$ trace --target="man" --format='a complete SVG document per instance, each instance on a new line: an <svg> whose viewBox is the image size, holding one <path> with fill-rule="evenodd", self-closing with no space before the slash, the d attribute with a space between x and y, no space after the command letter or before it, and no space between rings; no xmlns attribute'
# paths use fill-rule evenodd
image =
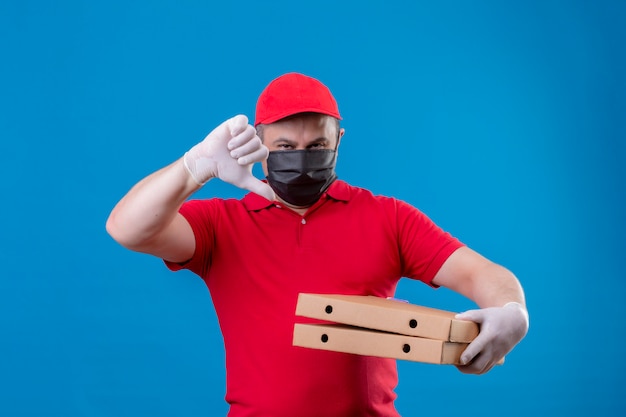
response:
<svg viewBox="0 0 626 417"><path fill-rule="evenodd" d="M302 292L393 296L400 277L418 279L433 287L444 286L470 298L482 308L458 316L481 324L481 333L462 355L461 373L486 373L526 335L528 324L523 291L514 274L486 259L440 229L416 208L396 199L377 196L335 178L336 153L345 130L339 126L340 114L332 93L319 80L297 73L286 74L269 83L257 102L255 128L241 114L224 122L180 159L137 183L113 210L106 225L111 236L127 248L161 257L172 271L187 268L202 277L210 291L224 338L227 374L227 395L231 417L252 416L397 416L393 403L397 376L395 360L300 348L291 345L297 295ZM197 190L214 177L251 191L241 200L230 199L186 200ZM252 164L261 162L268 182L261 181L252 175Z"/></svg>

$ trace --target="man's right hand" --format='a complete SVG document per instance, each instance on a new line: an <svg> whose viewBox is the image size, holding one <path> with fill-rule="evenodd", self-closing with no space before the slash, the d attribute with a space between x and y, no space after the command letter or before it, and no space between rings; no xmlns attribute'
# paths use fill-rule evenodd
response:
<svg viewBox="0 0 626 417"><path fill-rule="evenodd" d="M263 161L267 158L269 151L262 143L253 126L249 124L246 116L238 115L225 121L206 136L204 140L193 147L184 156L183 161L185 167L196 183L202 185L214 177L243 189L251 191L271 201L275 200L275 195L270 186L253 176L252 167L254 163Z"/></svg>

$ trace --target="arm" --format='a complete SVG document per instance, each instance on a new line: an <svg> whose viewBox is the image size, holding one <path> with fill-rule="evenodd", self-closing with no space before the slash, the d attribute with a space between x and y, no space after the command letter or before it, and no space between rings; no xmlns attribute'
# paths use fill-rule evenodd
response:
<svg viewBox="0 0 626 417"><path fill-rule="evenodd" d="M477 303L480 308L493 307L500 307L509 302L517 302L525 306L524 293L518 280L510 271L503 267L490 261L478 253L467 247L461 247L452 254L441 267L433 280L434 284L448 288L463 295Z"/></svg>
<svg viewBox="0 0 626 417"><path fill-rule="evenodd" d="M481 309L467 311L456 318L474 321L480 324L481 328L480 334L467 348L460 359L466 364L458 367L463 373L486 373L502 358L526 335L529 325L523 289L515 276L507 269L490 261L467 247L462 247L453 253L443 265L433 280L433 284L443 286L461 294L476 302Z"/></svg>
<svg viewBox="0 0 626 417"><path fill-rule="evenodd" d="M107 232L121 245L131 250L151 254L173 262L183 262L191 258L195 250L195 239L192 229L183 216L178 213L179 208L188 197L200 187L192 178L184 167L183 160L179 160L145 178L133 187L118 203L111 212L106 224Z"/></svg>
<svg viewBox="0 0 626 417"><path fill-rule="evenodd" d="M226 121L216 128L201 142L188 151L183 158L145 178L133 187L114 208L107 221L106 228L109 234L118 242L129 249L154 255L172 262L184 262L193 256L195 249L195 238L190 225L178 211L184 201L210 179L217 177L236 186L255 192L269 199L275 198L273 192L269 186L252 176L252 164L266 158L268 153L245 116L237 116Z"/></svg>

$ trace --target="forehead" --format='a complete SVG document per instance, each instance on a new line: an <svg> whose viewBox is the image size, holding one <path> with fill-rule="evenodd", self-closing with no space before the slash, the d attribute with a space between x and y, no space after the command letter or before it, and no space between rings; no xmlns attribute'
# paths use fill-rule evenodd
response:
<svg viewBox="0 0 626 417"><path fill-rule="evenodd" d="M264 126L264 135L265 139L276 138L282 136L295 136L307 138L310 136L325 137L329 139L337 135L337 120L329 116L315 113L302 113L278 121Z"/></svg>

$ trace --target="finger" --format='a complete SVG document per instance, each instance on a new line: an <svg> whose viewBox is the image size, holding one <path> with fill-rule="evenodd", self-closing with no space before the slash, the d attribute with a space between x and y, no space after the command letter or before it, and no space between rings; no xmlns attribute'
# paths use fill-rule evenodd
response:
<svg viewBox="0 0 626 417"><path fill-rule="evenodd" d="M498 363L498 359L493 349L488 349L482 352L478 356L470 365L474 365L475 369L477 373L481 374L485 373L489 371Z"/></svg>
<svg viewBox="0 0 626 417"><path fill-rule="evenodd" d="M249 125L245 125L247 126L229 140L227 146L229 150L233 150L238 148L244 145L256 137L256 131L253 126ZM260 139L257 140L260 142Z"/></svg>
<svg viewBox="0 0 626 417"><path fill-rule="evenodd" d="M473 368L469 365L456 365L456 367L461 373L468 374L474 374L476 373Z"/></svg>
<svg viewBox="0 0 626 417"><path fill-rule="evenodd" d="M243 166L263 161L263 160L267 159L269 152L266 146L262 146L255 151L251 153L238 158L238 164Z"/></svg>
<svg viewBox="0 0 626 417"><path fill-rule="evenodd" d="M457 367L462 373L475 374L482 374L487 372L493 368L498 362L496 359L495 352L487 347L480 352L468 363L460 365L457 365Z"/></svg>
<svg viewBox="0 0 626 417"><path fill-rule="evenodd" d="M481 353L484 349L487 341L485 337L483 337L479 334L466 348L461 355L460 360L461 364L464 365L468 364Z"/></svg>
<svg viewBox="0 0 626 417"><path fill-rule="evenodd" d="M248 124L248 120L247 116L243 115L237 115L229 119L225 122L231 137L232 136L237 136L247 128Z"/></svg>
<svg viewBox="0 0 626 417"><path fill-rule="evenodd" d="M212 137L221 140L227 141L244 131L247 124L247 117L243 115L238 115L221 123L220 125L213 129L205 139Z"/></svg>
<svg viewBox="0 0 626 417"><path fill-rule="evenodd" d="M458 365L456 366L459 371L465 374L473 374L477 375L486 373L493 368L493 365L480 362L476 361L471 363L467 365Z"/></svg>
<svg viewBox="0 0 626 417"><path fill-rule="evenodd" d="M255 152L263 146L261 140L255 134L251 139L244 143L240 146L230 151L230 156L236 159L251 154Z"/></svg>
<svg viewBox="0 0 626 417"><path fill-rule="evenodd" d="M256 178L251 176L242 181L241 187L257 194L265 198L270 201L274 201L276 199L275 194L271 187L267 184Z"/></svg>

